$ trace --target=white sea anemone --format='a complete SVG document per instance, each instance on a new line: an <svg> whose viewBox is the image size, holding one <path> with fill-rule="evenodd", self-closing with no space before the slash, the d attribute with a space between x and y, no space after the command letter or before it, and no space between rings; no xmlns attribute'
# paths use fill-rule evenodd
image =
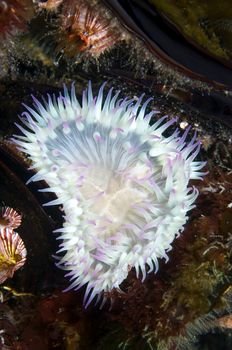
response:
<svg viewBox="0 0 232 350"><path fill-rule="evenodd" d="M188 217L187 212L194 207L193 203L198 195L197 188L188 187L189 179L202 179L204 162L194 161L200 149L200 142L196 140L196 134L188 144L186 140L189 128L180 136L178 129L168 137L163 136L163 132L176 122L176 118L166 122L166 115L150 126L150 121L157 111L144 114L149 100L142 104L143 95L138 99L119 99L119 91L113 96L111 88L104 100L102 85L97 96L93 98L91 83L87 90L83 92L82 103L78 102L73 84L70 95L65 86L64 93L57 98L48 95L48 100L42 104L33 97L35 110L25 105L27 111L23 113L21 119L25 127L18 125L24 136L15 136L15 140L20 150L28 154L37 172L29 181L45 180L50 187L43 191L55 192L57 199L45 205L63 205L65 216L64 226L58 230L62 241L59 252L65 252L58 262L58 266L68 271L71 282L70 288L78 289L87 283L84 302L87 307L96 295L98 302L103 291L108 292L118 287L127 276L130 268L134 267L138 277L141 270L143 282L147 273L158 270L158 258L168 259L167 253L171 248L171 244L175 238L182 231Z"/></svg>

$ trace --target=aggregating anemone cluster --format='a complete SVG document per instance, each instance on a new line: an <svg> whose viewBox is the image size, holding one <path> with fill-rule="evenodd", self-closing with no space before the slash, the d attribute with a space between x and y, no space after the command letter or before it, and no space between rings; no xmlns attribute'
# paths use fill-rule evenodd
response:
<svg viewBox="0 0 232 350"><path fill-rule="evenodd" d="M70 288L78 289L88 283L85 295L86 307L96 296L100 297L102 291L109 292L114 288L118 289L132 267L135 267L138 278L141 270L143 282L147 273L158 270L158 258L168 259L167 253L171 248L172 241L182 230L187 218L187 212L192 208L199 191L194 187L188 187L189 179L202 179L204 172L200 171L206 163L194 161L200 149L200 142L196 140L196 133L189 143L186 141L189 128L182 134L177 130L167 137L163 136L164 131L176 122L175 118L168 121L165 115L150 126L149 121L158 111L152 111L146 114L146 110L149 100L142 104L143 95L136 100L125 98L120 99L119 94L110 89L104 100L102 85L97 96L93 97L90 83L87 90L83 92L81 105L76 99L74 85L70 94L64 88L64 94L57 98L49 96L44 106L34 98L34 109L25 105L27 111L22 114L21 121L26 127L18 126L25 136L16 136L15 142L21 150L29 155L37 172L30 181L45 180L50 187L44 191L54 192L58 198L45 205L62 204L65 214L64 227L56 231L61 232L62 242L60 252L66 252L57 265L68 271L72 282Z"/></svg>

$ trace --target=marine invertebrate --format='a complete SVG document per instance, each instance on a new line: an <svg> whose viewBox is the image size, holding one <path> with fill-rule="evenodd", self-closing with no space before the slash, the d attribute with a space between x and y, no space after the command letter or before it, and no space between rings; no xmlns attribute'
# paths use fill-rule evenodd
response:
<svg viewBox="0 0 232 350"><path fill-rule="evenodd" d="M90 83L87 90L83 92L81 105L77 100L73 84L71 94L64 87L64 95L60 95L57 99L50 96L44 106L33 97L35 110L25 105L26 110L22 115L21 120L25 127L17 124L24 135L15 135L14 141L22 151L28 154L37 172L29 181L45 180L50 187L43 190L55 193L58 198L45 205L62 204L65 214L64 227L55 231L62 233L59 237L62 241L59 252L66 252L57 265L65 270L71 271L67 274L72 282L69 288L78 289L88 283L84 300L87 306L97 294L99 301L102 290L106 292L119 287L131 267L135 267L138 278L141 270L143 281L148 273L158 270L158 258L168 259L167 253L171 248L172 241L182 230L187 218L187 213L193 206L199 191L194 187L188 187L189 179L202 179L204 162L194 160L200 149L200 142L196 140L196 133L188 144L186 140L190 127L180 136L178 130L166 138L163 132L176 122L176 118L165 122L166 116L159 119L150 127L149 121L158 112L154 110L146 115L146 108L150 99L142 104L143 95L137 100L125 98L120 100L118 91L114 96L111 88L103 100L104 84L100 89L98 95L94 98Z"/></svg>
<svg viewBox="0 0 232 350"><path fill-rule="evenodd" d="M7 207L2 207L0 211L0 229L5 228L9 228L14 229L20 226L21 222L21 215L16 212L13 208Z"/></svg>
<svg viewBox="0 0 232 350"><path fill-rule="evenodd" d="M0 36L5 38L18 32L25 31L27 27L27 22L32 16L33 11L32 4L30 0L7 0L9 1L0 0Z"/></svg>
<svg viewBox="0 0 232 350"><path fill-rule="evenodd" d="M48 11L53 11L57 9L61 4L64 1L62 0L49 0L45 1L41 0L35 0L33 1L37 3L39 8L44 9Z"/></svg>
<svg viewBox="0 0 232 350"><path fill-rule="evenodd" d="M59 37L58 50L63 52L68 56L72 58L83 52L89 53L91 56L98 57L100 54L109 49L117 42L125 36L120 28L116 19L112 17L108 10L100 5L98 1L93 2L80 0L72 1L74 0L68 0L63 3L62 12L60 16L60 26L62 33Z"/></svg>
<svg viewBox="0 0 232 350"><path fill-rule="evenodd" d="M14 272L24 265L26 258L27 252L24 244L22 240L19 235L10 228L1 228L0 235L0 283L2 283L8 278L13 276Z"/></svg>

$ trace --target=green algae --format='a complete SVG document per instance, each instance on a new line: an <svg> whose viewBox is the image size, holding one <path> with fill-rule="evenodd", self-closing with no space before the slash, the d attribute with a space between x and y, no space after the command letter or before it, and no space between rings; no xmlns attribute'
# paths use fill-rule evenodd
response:
<svg viewBox="0 0 232 350"><path fill-rule="evenodd" d="M167 18L186 38L194 43L199 47L205 50L212 55L220 59L224 59L228 60L232 55L232 8L231 3L227 0L222 0L219 7L218 1L212 0L203 1L199 0L165 0L161 1L157 0L149 0L163 16Z"/></svg>

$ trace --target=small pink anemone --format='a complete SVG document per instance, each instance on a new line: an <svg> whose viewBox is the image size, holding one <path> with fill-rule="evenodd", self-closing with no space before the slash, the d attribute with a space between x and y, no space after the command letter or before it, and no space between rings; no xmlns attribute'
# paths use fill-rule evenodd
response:
<svg viewBox="0 0 232 350"><path fill-rule="evenodd" d="M18 228L21 224L21 215L16 212L13 208L7 207L4 207L0 208L0 229L5 228L9 228L14 229Z"/></svg>
<svg viewBox="0 0 232 350"><path fill-rule="evenodd" d="M19 233L14 232L11 228L1 228L0 233L0 283L3 283L6 279L11 278L16 270L17 270L25 264L27 252L23 241L18 234Z"/></svg>

